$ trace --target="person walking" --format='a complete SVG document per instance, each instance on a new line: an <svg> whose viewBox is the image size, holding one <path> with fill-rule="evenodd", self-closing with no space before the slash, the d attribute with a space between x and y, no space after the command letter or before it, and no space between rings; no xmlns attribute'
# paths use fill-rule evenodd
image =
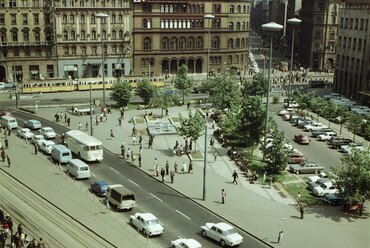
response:
<svg viewBox="0 0 370 248"><path fill-rule="evenodd" d="M226 193L224 189L222 189L221 194L222 204L226 203L225 202Z"/></svg>
<svg viewBox="0 0 370 248"><path fill-rule="evenodd" d="M169 175L169 163L167 160L165 166L166 175Z"/></svg>
<svg viewBox="0 0 370 248"><path fill-rule="evenodd" d="M218 154L216 151L214 154L214 162L218 161L217 160Z"/></svg>
<svg viewBox="0 0 370 248"><path fill-rule="evenodd" d="M138 159L139 167L141 167L142 166L141 162L142 156L141 158L141 154L138 155Z"/></svg>
<svg viewBox="0 0 370 248"><path fill-rule="evenodd" d="M183 162L181 172L182 170L182 172L184 175L187 171L187 166L185 162Z"/></svg>
<svg viewBox="0 0 370 248"><path fill-rule="evenodd" d="M178 173L178 165L176 161L174 164L174 172L177 173Z"/></svg>
<svg viewBox="0 0 370 248"><path fill-rule="evenodd" d="M67 120L67 113L65 113L64 116L64 121L66 124Z"/></svg>
<svg viewBox="0 0 370 248"><path fill-rule="evenodd" d="M122 143L121 148L121 155L123 159L125 157L125 153L126 149L124 145Z"/></svg>
<svg viewBox="0 0 370 248"><path fill-rule="evenodd" d="M296 200L298 205L301 204L301 194L299 191L297 194Z"/></svg>
<svg viewBox="0 0 370 248"><path fill-rule="evenodd" d="M88 131L89 129L89 123L87 121L85 124L85 130Z"/></svg>
<svg viewBox="0 0 370 248"><path fill-rule="evenodd" d="M177 149L179 145L179 141L178 143L177 139L174 147L174 150L178 150Z"/></svg>
<svg viewBox="0 0 370 248"><path fill-rule="evenodd" d="M272 183L273 179L271 174L269 177L269 188L271 188Z"/></svg>
<svg viewBox="0 0 370 248"><path fill-rule="evenodd" d="M171 171L170 174L171 183L173 184L174 183L174 179L175 175L174 171Z"/></svg>
<svg viewBox="0 0 370 248"><path fill-rule="evenodd" d="M141 147L142 143L142 139L143 141L142 136L141 134L139 137L139 141L138 142L140 145Z"/></svg>
<svg viewBox="0 0 370 248"><path fill-rule="evenodd" d="M4 150L2 150L1 153L1 157L3 162L5 162L6 155Z"/></svg>
<svg viewBox="0 0 370 248"><path fill-rule="evenodd" d="M9 147L9 141L7 137L6 137L4 141L5 145L5 149L8 149Z"/></svg>
<svg viewBox="0 0 370 248"><path fill-rule="evenodd" d="M165 172L165 170L162 166L161 170L160 175L161 173L162 182L164 182Z"/></svg>
<svg viewBox="0 0 370 248"><path fill-rule="evenodd" d="M114 138L114 134L112 128L110 131L110 138L113 139Z"/></svg>
<svg viewBox="0 0 370 248"><path fill-rule="evenodd" d="M6 155L7 163L9 168L11 165L11 163L9 155Z"/></svg>
<svg viewBox="0 0 370 248"><path fill-rule="evenodd" d="M133 145L135 145L137 140L136 137L137 136L132 136Z"/></svg>
<svg viewBox="0 0 370 248"><path fill-rule="evenodd" d="M36 143L34 143L34 152L36 156L38 152L38 147Z"/></svg>
<svg viewBox="0 0 370 248"><path fill-rule="evenodd" d="M237 180L238 176L238 173L236 171L235 169L232 175L233 179L233 183L232 181L233 185L235 182L236 186L238 184Z"/></svg>
<svg viewBox="0 0 370 248"><path fill-rule="evenodd" d="M189 175L191 173L193 173L193 165L191 161L189 163L188 171Z"/></svg>
<svg viewBox="0 0 370 248"><path fill-rule="evenodd" d="M130 136L136 136L137 131L136 130L135 125L132 129L132 135Z"/></svg>
<svg viewBox="0 0 370 248"><path fill-rule="evenodd" d="M299 205L300 217L300 219L304 219L304 210L303 205L301 202Z"/></svg>
<svg viewBox="0 0 370 248"><path fill-rule="evenodd" d="M127 150L126 157L127 161L129 159L131 155L131 151L129 147Z"/></svg>
<svg viewBox="0 0 370 248"><path fill-rule="evenodd" d="M42 238L40 238L38 244L38 248L45 248L45 243L44 243Z"/></svg>
<svg viewBox="0 0 370 248"><path fill-rule="evenodd" d="M70 127L71 122L71 118L69 116L67 119L67 126Z"/></svg>
<svg viewBox="0 0 370 248"><path fill-rule="evenodd" d="M123 125L122 124L122 117L120 115L118 119L119 126Z"/></svg>
<svg viewBox="0 0 370 248"><path fill-rule="evenodd" d="M82 127L82 126L81 122L79 122L78 127L80 131Z"/></svg>

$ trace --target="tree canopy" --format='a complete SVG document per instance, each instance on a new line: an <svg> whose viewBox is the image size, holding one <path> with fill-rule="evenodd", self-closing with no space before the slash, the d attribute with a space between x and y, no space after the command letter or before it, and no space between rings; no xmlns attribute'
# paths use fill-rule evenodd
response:
<svg viewBox="0 0 370 248"><path fill-rule="evenodd" d="M244 84L243 90L243 95L257 96L261 96L266 95L268 87L268 79L261 73L259 73L255 75L251 81L246 81Z"/></svg>
<svg viewBox="0 0 370 248"><path fill-rule="evenodd" d="M117 104L119 106L124 106L125 108L129 102L132 95L132 88L130 84L123 82L117 82L112 85L111 90L110 96L112 100L114 100Z"/></svg>
<svg viewBox="0 0 370 248"><path fill-rule="evenodd" d="M197 110L194 115L191 111L189 111L188 118L185 118L180 115L180 121L181 125L179 129L178 130L180 135L186 138L190 138L195 142L197 141L202 134L204 129L205 129L205 120Z"/></svg>
<svg viewBox="0 0 370 248"><path fill-rule="evenodd" d="M182 97L183 104L185 101L185 96L187 96L190 92L194 86L194 83L192 79L188 77L187 72L188 74L188 69L186 65L184 63L179 69L179 70L174 79L174 83L176 88L180 90Z"/></svg>
<svg viewBox="0 0 370 248"><path fill-rule="evenodd" d="M148 78L144 78L141 82L139 82L136 89L137 93L143 100L145 105L147 105L149 104L151 99L156 94L154 93L158 90L157 87L151 84Z"/></svg>
<svg viewBox="0 0 370 248"><path fill-rule="evenodd" d="M154 92L153 98L151 98L150 103L151 106L161 109L161 114L163 117L163 110L166 109L174 104L175 100L176 102L177 95L173 94L166 93L165 91L158 90Z"/></svg>

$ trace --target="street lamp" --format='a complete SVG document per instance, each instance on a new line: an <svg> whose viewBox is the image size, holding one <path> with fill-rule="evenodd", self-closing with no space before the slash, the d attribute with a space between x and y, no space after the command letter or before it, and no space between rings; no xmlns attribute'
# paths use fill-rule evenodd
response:
<svg viewBox="0 0 370 248"><path fill-rule="evenodd" d="M295 32L295 27L299 25L301 22L301 20L296 18L292 18L287 20L287 22L293 26L292 39L291 50L290 67L290 74L288 92L288 107L290 107L291 95L291 88L293 77L292 73L293 69L294 46Z"/></svg>
<svg viewBox="0 0 370 248"><path fill-rule="evenodd" d="M101 37L101 50L102 48L101 55L101 66L102 74L103 92L103 106L105 106L105 76L104 59L104 44L102 28L103 19L106 20L104 19L108 18L108 14L106 14L101 12L96 14L95 13L95 17L99 19L100 19L100 23L101 29L100 27Z"/></svg>
<svg viewBox="0 0 370 248"><path fill-rule="evenodd" d="M206 123L205 125L205 136L204 153L204 160L203 177L203 201L207 200L206 199L206 173L207 157L207 144L208 146L207 138L207 133L208 127Z"/></svg>
<svg viewBox="0 0 370 248"><path fill-rule="evenodd" d="M206 14L204 17L204 19L208 20L208 42L207 59L207 80L209 76L209 74L210 68L209 70L210 65L209 60L210 62L210 55L211 41L210 34L211 26L211 22L215 17L214 15L210 14Z"/></svg>
<svg viewBox="0 0 370 248"><path fill-rule="evenodd" d="M281 240L283 236L282 225L282 221L284 221L288 219L289 218L284 217L282 218L280 218L279 225L278 239L278 243L280 243L280 239Z"/></svg>
<svg viewBox="0 0 370 248"><path fill-rule="evenodd" d="M92 100L92 82L90 82L89 85L89 89L90 95L89 93L90 107L90 135L93 136L93 115Z"/></svg>
<svg viewBox="0 0 370 248"><path fill-rule="evenodd" d="M265 158L265 150L267 139L268 124L269 112L269 102L270 84L271 84L270 80L271 76L272 60L272 54L273 36L273 32L277 32L282 30L283 26L274 22L269 22L271 23L264 24L262 25L262 29L267 32L271 33L270 43L269 62L268 81L268 87L266 101L266 116L265 125L264 142L263 157L263 161Z"/></svg>

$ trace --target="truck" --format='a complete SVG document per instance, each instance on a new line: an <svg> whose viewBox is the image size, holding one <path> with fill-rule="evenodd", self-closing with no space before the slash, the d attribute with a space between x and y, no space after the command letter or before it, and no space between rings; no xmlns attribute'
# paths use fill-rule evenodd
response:
<svg viewBox="0 0 370 248"><path fill-rule="evenodd" d="M124 210L132 210L135 206L136 205L135 198L135 194L131 191L120 184L116 184L114 185L109 185L109 186L106 193L107 200L109 204L119 211Z"/></svg>

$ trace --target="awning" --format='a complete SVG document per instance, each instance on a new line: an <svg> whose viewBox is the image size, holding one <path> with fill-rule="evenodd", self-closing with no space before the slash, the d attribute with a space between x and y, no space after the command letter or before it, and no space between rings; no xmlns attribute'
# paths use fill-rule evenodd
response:
<svg viewBox="0 0 370 248"><path fill-rule="evenodd" d="M78 69L77 65L65 65L64 67L64 71L78 71Z"/></svg>

